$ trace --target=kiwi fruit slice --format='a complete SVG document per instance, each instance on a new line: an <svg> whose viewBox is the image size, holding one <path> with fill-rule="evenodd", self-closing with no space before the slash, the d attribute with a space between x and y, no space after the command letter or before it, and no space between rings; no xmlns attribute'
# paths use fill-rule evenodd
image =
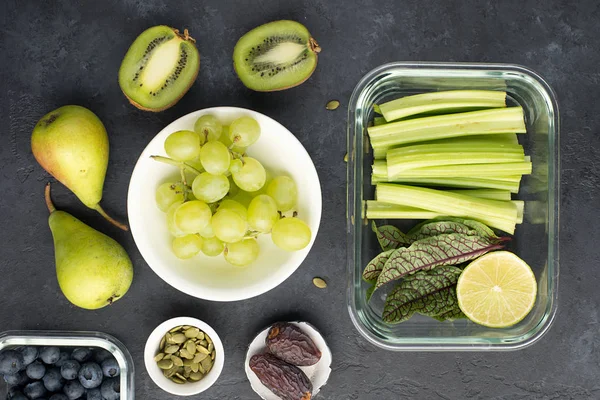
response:
<svg viewBox="0 0 600 400"><path fill-rule="evenodd" d="M317 65L317 55L321 49L306 27L296 21L280 20L262 25L250 31L240 38L234 49L233 55L234 69L245 86L256 91L275 91L282 90L296 86L307 80L313 73Z"/></svg>
<svg viewBox="0 0 600 400"><path fill-rule="evenodd" d="M152 111L162 111L174 105L189 89L196 79L199 70L200 56L195 44L195 40L190 36L187 28L182 35L178 30L165 26L155 26L148 29L138 36L127 52L122 62L119 72L119 84L124 94L133 105L143 110Z"/></svg>

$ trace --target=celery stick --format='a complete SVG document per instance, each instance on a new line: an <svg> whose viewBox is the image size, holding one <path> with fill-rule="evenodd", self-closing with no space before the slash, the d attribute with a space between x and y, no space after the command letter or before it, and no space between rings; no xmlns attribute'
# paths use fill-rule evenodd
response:
<svg viewBox="0 0 600 400"><path fill-rule="evenodd" d="M474 197L495 200L507 201L511 201L511 193L509 190L489 189L464 189L462 190L447 190L448 192L466 195Z"/></svg>
<svg viewBox="0 0 600 400"><path fill-rule="evenodd" d="M379 105L379 110L387 122L392 121L409 116L429 112L452 112L458 109L471 108L487 108L506 107L506 93L498 91L478 90L455 90L451 91L434 92L408 96L401 98Z"/></svg>
<svg viewBox="0 0 600 400"><path fill-rule="evenodd" d="M513 200L512 202L514 203L517 208L517 224L519 224L523 223L524 211L525 202L521 200Z"/></svg>
<svg viewBox="0 0 600 400"><path fill-rule="evenodd" d="M496 143L489 141L491 142L467 143L436 144L436 143L405 146L389 149L387 153L388 159L391 154L392 156L399 155L406 156L410 155L434 153L475 152L510 152L524 154L524 150L522 146L518 144L510 144Z"/></svg>
<svg viewBox="0 0 600 400"><path fill-rule="evenodd" d="M471 177L467 178L423 178L419 179L411 178L403 178L392 182L407 183L420 186L440 186L447 187L470 188L483 188L507 190L513 193L518 193L520 184L519 181L514 182ZM388 182L386 177L376 175L372 175L371 180L371 184L375 185L381 182Z"/></svg>
<svg viewBox="0 0 600 400"><path fill-rule="evenodd" d="M456 152L450 153L444 152L412 155L396 154L389 150L387 158L388 176L392 177L397 176L405 172L409 173L416 169L445 166L465 166L473 164L501 164L519 162L524 161L524 155L518 152L514 153L508 152ZM471 173L474 175L475 171Z"/></svg>
<svg viewBox="0 0 600 400"><path fill-rule="evenodd" d="M523 111L521 107L511 107L487 110L427 117L404 121L395 122L367 128L373 148L390 148L397 145L454 137L507 133L522 133L526 132L523 116Z"/></svg>
<svg viewBox="0 0 600 400"><path fill-rule="evenodd" d="M379 183L376 187L376 197L377 201L425 209L449 216L456 216L472 218L511 234L513 233L517 219L517 207L513 202L484 199L433 189L394 184Z"/></svg>
<svg viewBox="0 0 600 400"><path fill-rule="evenodd" d="M430 167L416 168L393 174L388 168L388 180L397 179L401 177L424 178L431 177L470 177L475 176L479 177L516 175L531 174L532 166L531 162L521 161L523 162L515 162L488 164L477 164L455 165L436 166Z"/></svg>
<svg viewBox="0 0 600 400"><path fill-rule="evenodd" d="M382 125L387 123L387 122L384 117L374 117L373 121L373 125L376 126Z"/></svg>
<svg viewBox="0 0 600 400"><path fill-rule="evenodd" d="M432 219L442 215L438 213L417 208L414 207L402 206L370 200L368 200L366 206L366 217L369 219Z"/></svg>
<svg viewBox="0 0 600 400"><path fill-rule="evenodd" d="M386 161L382 160L375 160L372 166L372 171L374 175L378 175L383 177L387 180L387 165Z"/></svg>

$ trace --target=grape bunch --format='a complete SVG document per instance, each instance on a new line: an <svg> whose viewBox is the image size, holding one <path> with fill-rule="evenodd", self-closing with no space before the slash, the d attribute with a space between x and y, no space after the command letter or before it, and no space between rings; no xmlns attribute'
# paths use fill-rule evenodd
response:
<svg viewBox="0 0 600 400"><path fill-rule="evenodd" d="M168 157L152 156L156 160L179 167L181 179L177 181L166 182L157 187L155 196L158 208L165 213L169 231L173 237L172 250L178 258L189 259L200 253L213 257L223 254L227 262L238 267L247 266L257 259L260 251L257 239L260 234L270 234L273 244L286 251L296 251L305 248L310 242L312 233L307 224L299 218L294 210L297 199L297 186L293 179L285 175L274 176L257 160L247 155L245 150L259 139L261 132L260 124L251 117L243 116L233 121L229 126L224 126L213 114L202 115L195 123L194 130L182 130L170 134L165 141L164 148ZM191 173L194 179L187 179Z"/></svg>

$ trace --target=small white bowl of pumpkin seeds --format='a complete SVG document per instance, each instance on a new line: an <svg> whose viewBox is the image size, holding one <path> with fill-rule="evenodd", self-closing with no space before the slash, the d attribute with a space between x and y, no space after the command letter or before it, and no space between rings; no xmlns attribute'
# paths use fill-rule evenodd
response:
<svg viewBox="0 0 600 400"><path fill-rule="evenodd" d="M150 335L146 343L144 355L145 365L148 373L152 379L160 388L169 393L181 396L188 396L198 394L206 390L215 383L223 369L224 361L224 352L223 345L218 335L209 325L202 321L191 317L178 317L166 321L159 325Z"/></svg>

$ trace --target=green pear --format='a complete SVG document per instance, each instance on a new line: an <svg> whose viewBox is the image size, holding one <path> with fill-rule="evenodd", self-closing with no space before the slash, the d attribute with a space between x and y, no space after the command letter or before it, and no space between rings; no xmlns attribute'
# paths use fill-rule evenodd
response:
<svg viewBox="0 0 600 400"><path fill-rule="evenodd" d="M86 309L97 309L111 304L124 296L132 283L133 275L132 263L126 251L113 239L90 227L68 213L56 210L50 198L50 185L48 182L45 192L46 203L50 214L48 222L54 239L56 272L59 285L63 293L70 302L79 307Z"/></svg>
<svg viewBox="0 0 600 400"><path fill-rule="evenodd" d="M115 225L122 229L127 230L127 226L116 221L105 213L100 204L109 156L109 144L106 129L98 117L92 112L84 107L73 105L67 105L59 108L47 114L36 124L31 137L31 144L33 155L41 166L69 189L88 207L94 209Z"/></svg>

